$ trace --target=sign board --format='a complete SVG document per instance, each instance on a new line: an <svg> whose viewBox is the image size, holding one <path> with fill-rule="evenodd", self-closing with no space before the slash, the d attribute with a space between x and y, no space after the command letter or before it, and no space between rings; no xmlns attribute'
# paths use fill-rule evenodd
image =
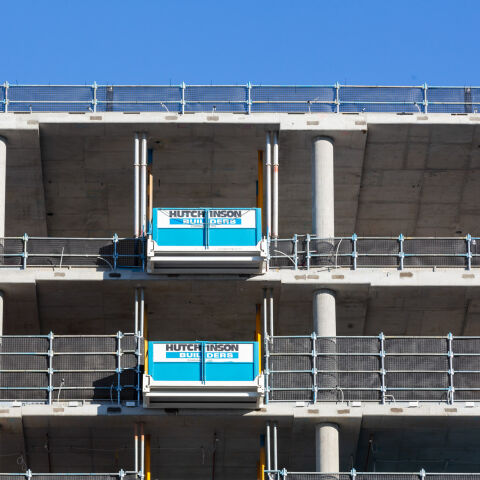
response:
<svg viewBox="0 0 480 480"><path fill-rule="evenodd" d="M207 215L209 228L247 228L256 229L256 209L218 209L212 208L210 209L157 209L157 221L156 228L201 228L205 225Z"/></svg>
<svg viewBox="0 0 480 480"><path fill-rule="evenodd" d="M205 362L220 362L251 363L254 359L253 343L205 343L203 345ZM201 362L202 350L202 343L153 343L153 360L155 363L160 362L172 362L176 363L191 362L197 363Z"/></svg>

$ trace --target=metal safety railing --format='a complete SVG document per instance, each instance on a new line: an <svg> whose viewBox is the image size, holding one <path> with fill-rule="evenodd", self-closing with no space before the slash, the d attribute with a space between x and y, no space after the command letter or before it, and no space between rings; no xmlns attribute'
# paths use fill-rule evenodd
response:
<svg viewBox="0 0 480 480"><path fill-rule="evenodd" d="M0 480L30 480L34 479L43 480L109 480L131 480L140 478L139 473L130 471L121 470L115 473L35 473L29 469L22 473L0 473Z"/></svg>
<svg viewBox="0 0 480 480"><path fill-rule="evenodd" d="M0 238L0 267L19 267L23 268L32 267L93 267L110 269L114 270L124 268L143 270L145 265L145 242L143 237L137 238L120 238L116 235L110 238L65 238L43 237L30 237L26 234L21 237L10 237Z"/></svg>
<svg viewBox="0 0 480 480"><path fill-rule="evenodd" d="M82 400L94 402L108 402L119 404L123 401L131 401L140 403L143 341L138 335L118 332L114 335L85 336L63 335L13 336L0 336L0 401L15 401L53 404L53 402Z"/></svg>
<svg viewBox="0 0 480 480"><path fill-rule="evenodd" d="M397 237L358 237L355 233L350 237L320 238L308 235L296 235L288 239L269 240L268 257L269 267L274 268L308 269L313 268L333 268L346 267L354 269L361 268L373 268L392 267L400 269L419 267L455 267L469 270L474 267L480 267L480 237L473 237L469 235L462 237L439 238L433 237L407 237L401 234Z"/></svg>
<svg viewBox="0 0 480 480"><path fill-rule="evenodd" d="M358 472L354 468L349 472L330 473L308 472L291 472L284 469L280 470L269 470L265 471L264 480L281 480L285 479L296 480L480 480L480 473L428 473L423 469L417 472Z"/></svg>
<svg viewBox="0 0 480 480"><path fill-rule="evenodd" d="M178 114L200 112L212 112L259 113L265 112L310 113L324 112L339 113L386 112L404 114L425 113L451 113L455 114L476 113L480 107L480 87L460 86L430 86L426 84L414 86L359 86L341 84L296 86L288 85L254 85L250 83L243 85L151 85L98 85L94 82L90 85L22 85L5 83L0 86L0 112L161 112Z"/></svg>
<svg viewBox="0 0 480 480"><path fill-rule="evenodd" d="M443 337L407 337L386 335L354 337L321 337L314 334L308 336L275 336L265 339L265 371L266 401L300 401L313 402L332 401L336 402L365 401L382 403L402 401L428 401L453 403L457 401L480 401L480 337L456 337L450 334Z"/></svg>

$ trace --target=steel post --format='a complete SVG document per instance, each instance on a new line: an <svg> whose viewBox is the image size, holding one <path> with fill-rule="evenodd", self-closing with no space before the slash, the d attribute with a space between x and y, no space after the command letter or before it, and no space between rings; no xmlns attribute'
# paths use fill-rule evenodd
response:
<svg viewBox="0 0 480 480"><path fill-rule="evenodd" d="M134 139L134 234L135 238L139 237L140 227L140 192L139 188L140 170L139 135L135 132Z"/></svg>
<svg viewBox="0 0 480 480"><path fill-rule="evenodd" d="M142 133L141 150L141 193L140 197L141 201L141 206L140 235L145 237L147 230L147 138L146 133Z"/></svg>
<svg viewBox="0 0 480 480"><path fill-rule="evenodd" d="M278 176L279 172L279 159L278 132L273 132L273 166L272 189L272 237L277 240L278 236L278 215L279 211L278 198L278 184L279 180Z"/></svg>
<svg viewBox="0 0 480 480"><path fill-rule="evenodd" d="M266 231L267 237L270 237L272 233L272 204L271 179L272 171L271 173L272 162L271 158L272 154L271 150L271 136L270 132L266 132L265 158L266 172L266 179L265 177L266 185L265 191L266 193L266 209Z"/></svg>

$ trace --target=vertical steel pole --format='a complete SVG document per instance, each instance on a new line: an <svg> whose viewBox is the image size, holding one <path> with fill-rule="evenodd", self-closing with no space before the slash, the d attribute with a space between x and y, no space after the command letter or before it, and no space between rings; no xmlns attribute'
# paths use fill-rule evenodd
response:
<svg viewBox="0 0 480 480"><path fill-rule="evenodd" d="M278 138L278 132L273 132L273 164L272 199L272 237L276 240L278 237L278 214L279 210L278 199L278 185L279 161L278 157L279 153Z"/></svg>
<svg viewBox="0 0 480 480"><path fill-rule="evenodd" d="M428 87L427 83L424 83L423 87L424 93L424 113L427 114L428 112Z"/></svg>
<svg viewBox="0 0 480 480"><path fill-rule="evenodd" d="M134 454L135 468L134 468L137 475L138 477L139 469L139 463L138 444L138 425L136 422L134 425Z"/></svg>
<svg viewBox="0 0 480 480"><path fill-rule="evenodd" d="M312 365L313 383L312 387L313 393L313 403L315 404L317 401L318 394L317 373L318 375L317 366L317 361L316 363L317 358L316 343L317 336L316 332L313 332L311 336L312 342Z"/></svg>
<svg viewBox="0 0 480 480"><path fill-rule="evenodd" d="M5 100L4 98L5 106L5 113L8 113L9 99L8 100L9 83L6 81L4 84Z"/></svg>
<svg viewBox="0 0 480 480"><path fill-rule="evenodd" d="M278 423L275 421L273 424L273 468L276 472L278 469L278 461L277 456L278 458L277 449L277 431Z"/></svg>
<svg viewBox="0 0 480 480"><path fill-rule="evenodd" d="M269 303L270 327L270 331L271 341L273 341L274 333L274 311L273 292L273 288L270 288L269 293Z"/></svg>
<svg viewBox="0 0 480 480"><path fill-rule="evenodd" d="M53 357L54 353L53 344L54 335L53 332L49 332L49 339L48 362L48 404L50 405L52 404L53 388Z"/></svg>
<svg viewBox="0 0 480 480"><path fill-rule="evenodd" d="M96 112L97 110L97 85L96 80L93 85L93 112Z"/></svg>
<svg viewBox="0 0 480 480"><path fill-rule="evenodd" d="M121 346L121 340L123 336L123 335L119 330L117 333L117 353L116 351L117 359L117 369L116 367L117 373L117 404L120 405L121 401L121 391L122 387L121 382L121 375L122 371L121 362L121 357L122 353Z"/></svg>
<svg viewBox="0 0 480 480"><path fill-rule="evenodd" d="M352 253L353 269L356 270L357 268L357 255L358 257L357 250L357 235L354 233L352 236L352 242L353 246Z"/></svg>
<svg viewBox="0 0 480 480"><path fill-rule="evenodd" d="M137 287L135 290L134 311L135 316L133 317L135 318L134 323L134 331L136 336L138 336L139 332L139 297L138 292L139 288Z"/></svg>
<svg viewBox="0 0 480 480"><path fill-rule="evenodd" d="M449 333L447 337L448 345L448 358L449 368L448 372L449 376L449 388L448 390L450 395L447 403L454 404L454 373L453 356L454 358L453 349L453 334Z"/></svg>
<svg viewBox="0 0 480 480"><path fill-rule="evenodd" d="M385 337L382 331L379 336L380 344L380 350L379 354L380 358L380 364L381 386L381 405L385 404L386 394L386 382L385 357L386 353L385 352Z"/></svg>
<svg viewBox="0 0 480 480"><path fill-rule="evenodd" d="M340 84L337 82L336 81L335 87L336 93L335 91L336 96L335 100L336 108L336 113L339 113L340 111L340 100L339 96L340 88Z"/></svg>
<svg viewBox="0 0 480 480"><path fill-rule="evenodd" d="M182 82L181 87L181 113L184 114L185 112L185 89L186 87L185 82Z"/></svg>
<svg viewBox="0 0 480 480"><path fill-rule="evenodd" d="M140 311L140 337L143 338L144 336L144 310L145 306L144 289L142 286L140 289L140 303L139 307Z"/></svg>
<svg viewBox="0 0 480 480"><path fill-rule="evenodd" d="M142 135L141 164L141 228L140 235L145 237L147 229L147 137L145 132Z"/></svg>
<svg viewBox="0 0 480 480"><path fill-rule="evenodd" d="M271 177L272 173L271 172L272 162L271 158L272 154L271 149L271 137L270 132L266 132L265 160L266 170L266 229L267 237L270 237L272 233L272 206Z"/></svg>
<svg viewBox="0 0 480 480"><path fill-rule="evenodd" d="M403 270L404 266L404 238L403 234L400 234L398 238L399 244L399 255L398 253L399 261L399 269L402 270Z"/></svg>
<svg viewBox="0 0 480 480"><path fill-rule="evenodd" d="M248 101L247 108L248 114L252 113L251 112L251 84L252 83L248 82L247 87L247 103Z"/></svg>
<svg viewBox="0 0 480 480"><path fill-rule="evenodd" d="M269 397L268 393L269 383L269 344L268 321L268 311L267 294L267 290L265 287L263 290L263 327L264 339L263 337L264 345L264 360L265 398L265 403L268 404Z"/></svg>
<svg viewBox="0 0 480 480"><path fill-rule="evenodd" d="M141 446L140 451L140 460L141 476L142 480L144 478L145 466L145 443L144 426L144 422L140 423L140 442Z"/></svg>
<svg viewBox="0 0 480 480"><path fill-rule="evenodd" d="M467 247L467 270L471 270L472 259L471 246L471 242L472 238L470 234L469 233L466 237Z"/></svg>
<svg viewBox="0 0 480 480"><path fill-rule="evenodd" d="M266 421L266 438L265 436L266 443L266 449L267 471L271 471L271 458L270 437L270 421Z"/></svg>
<svg viewBox="0 0 480 480"><path fill-rule="evenodd" d="M139 193L140 164L139 141L139 134L135 132L134 139L134 234L135 238L139 237L139 230L140 232L139 223L140 200Z"/></svg>
<svg viewBox="0 0 480 480"><path fill-rule="evenodd" d="M23 236L23 269L26 269L28 264L28 240L29 238L27 234L25 233Z"/></svg>

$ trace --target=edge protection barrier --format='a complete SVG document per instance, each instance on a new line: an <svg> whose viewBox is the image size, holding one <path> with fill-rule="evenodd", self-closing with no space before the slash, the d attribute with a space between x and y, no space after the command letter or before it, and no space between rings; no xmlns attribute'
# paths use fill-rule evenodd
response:
<svg viewBox="0 0 480 480"><path fill-rule="evenodd" d="M427 473L424 468L417 472L357 472L354 468L349 472L334 472L330 473L326 472L291 472L283 469L281 470L265 470L264 475L264 480L281 480L289 478L292 480L425 480L429 478L437 480L480 480L480 473Z"/></svg>
<svg viewBox="0 0 480 480"><path fill-rule="evenodd" d="M33 336L0 336L0 402L18 401L28 403L41 403L50 404L63 401L80 401L109 402L113 404L121 404L124 400L140 404L143 352L143 340L139 334L117 332L113 335L56 335L52 334Z"/></svg>
<svg viewBox="0 0 480 480"><path fill-rule="evenodd" d="M311 234L299 235L295 234L293 237L284 239L269 239L268 243L269 259L269 267L274 268L306 269L315 268L335 268L346 267L355 270L359 268L385 268L392 267L401 270L408 268L448 267L463 268L467 270L480 266L480 237L474 237L469 234L464 237L407 237L401 234L397 237L359 237L355 234L349 237L320 238Z"/></svg>
<svg viewBox="0 0 480 480"><path fill-rule="evenodd" d="M413 86L386 86L344 85L337 83L333 85L257 85L249 83L242 85L188 85L184 83L177 85L99 85L95 82L90 85L22 85L5 82L0 87L0 112L76 112L80 113L97 112L162 112L179 114L201 112L265 113L270 112L301 113L316 113L320 112L341 113L383 112L403 114L428 113L443 113L460 114L477 113L480 107L480 87L470 86L430 86L426 84Z"/></svg>
<svg viewBox="0 0 480 480"><path fill-rule="evenodd" d="M387 336L381 333L377 336L321 337L314 334L301 336L275 336L266 338L264 343L265 359L265 377L266 397L267 401L304 401L314 403L321 401L345 402L360 401L385 403L429 401L453 404L457 401L469 402L480 401L480 337L467 336L457 337L452 335L429 337L415 337Z"/></svg>

